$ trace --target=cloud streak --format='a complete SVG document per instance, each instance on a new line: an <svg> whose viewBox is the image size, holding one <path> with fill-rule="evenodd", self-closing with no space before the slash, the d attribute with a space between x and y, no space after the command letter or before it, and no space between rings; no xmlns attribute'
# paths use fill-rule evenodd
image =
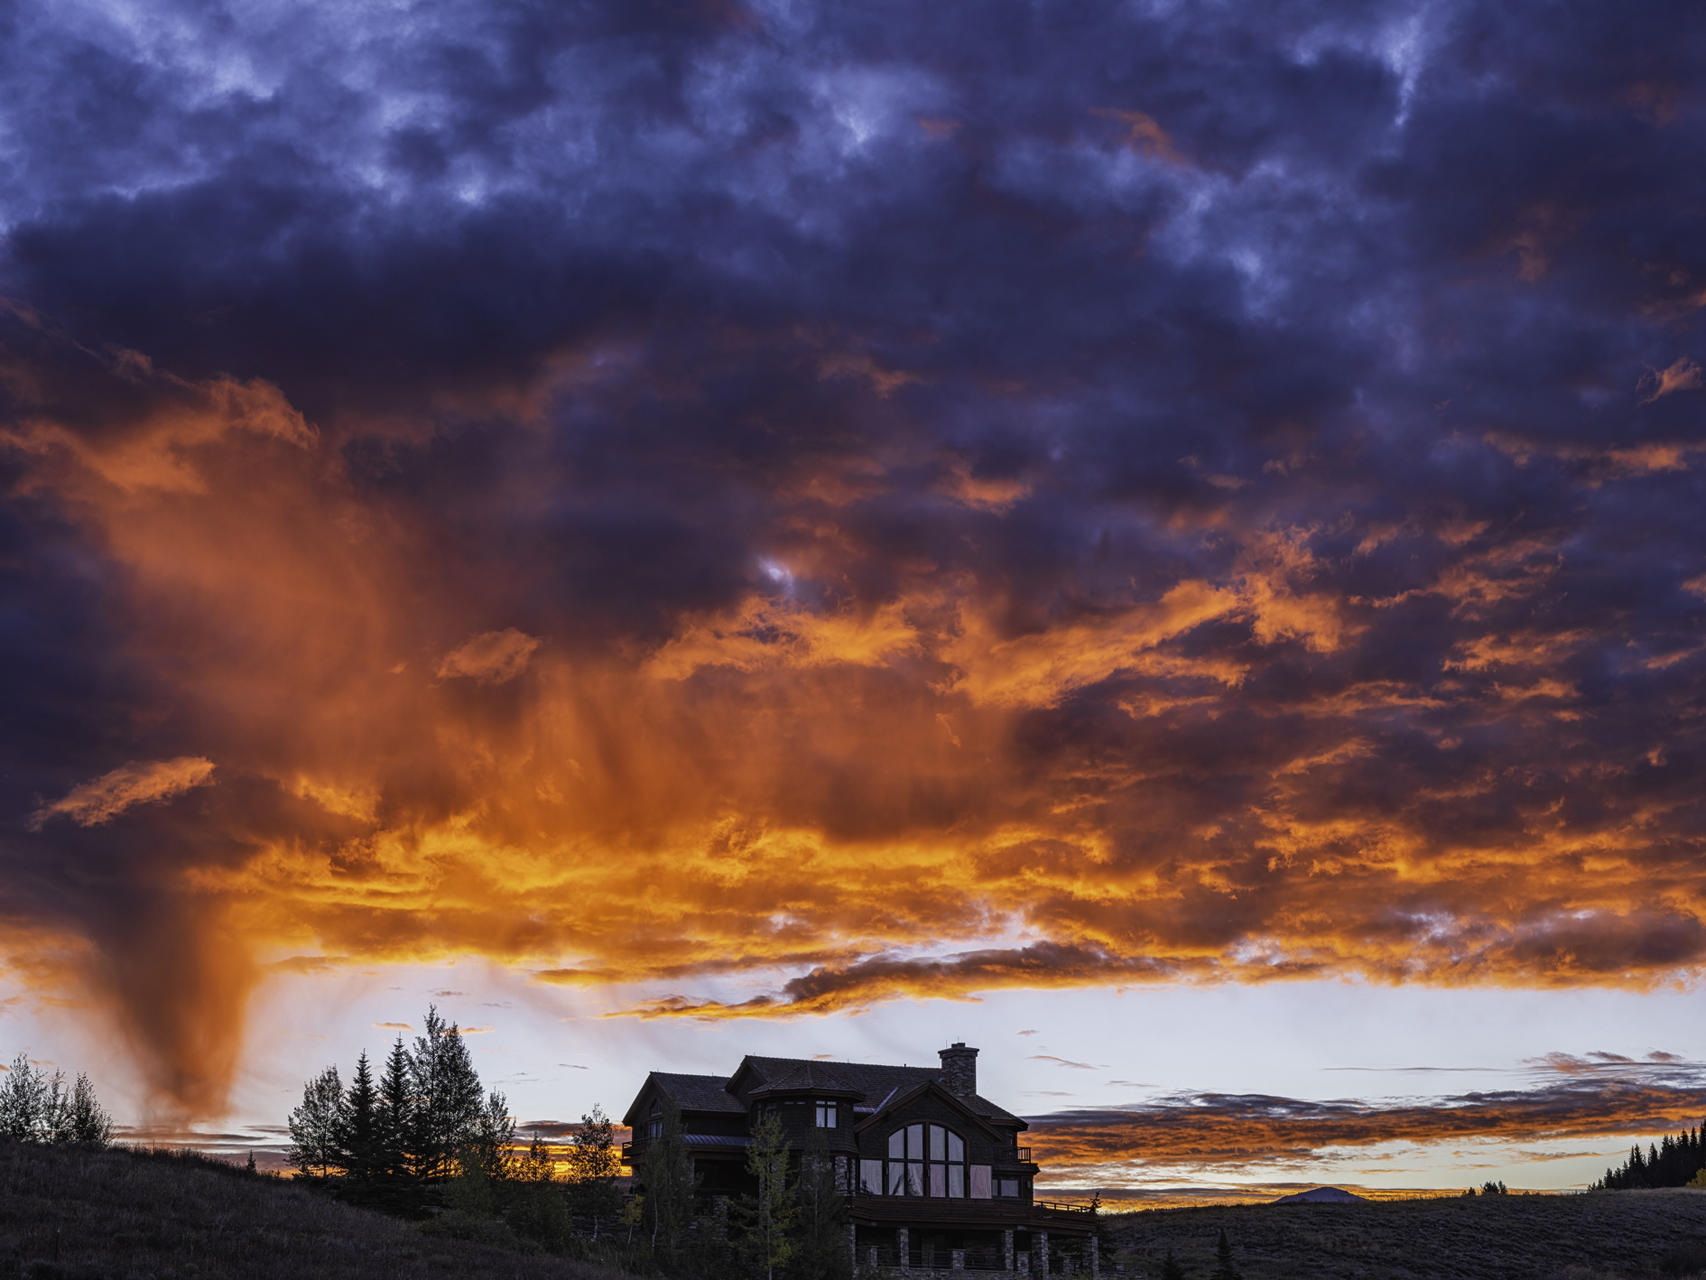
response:
<svg viewBox="0 0 1706 1280"><path fill-rule="evenodd" d="M184 756L168 760L128 764L74 788L61 799L40 807L28 818L30 830L39 831L46 822L55 817L65 817L80 826L89 827L104 824L132 806L160 802L211 782L215 765L205 758Z"/></svg>

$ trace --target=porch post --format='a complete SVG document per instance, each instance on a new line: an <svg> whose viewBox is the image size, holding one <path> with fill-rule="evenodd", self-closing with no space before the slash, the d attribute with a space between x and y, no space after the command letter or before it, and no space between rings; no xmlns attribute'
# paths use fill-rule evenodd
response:
<svg viewBox="0 0 1706 1280"><path fill-rule="evenodd" d="M901 1227L896 1230L898 1258L898 1267L903 1268L910 1268L910 1241L909 1228Z"/></svg>
<svg viewBox="0 0 1706 1280"><path fill-rule="evenodd" d="M1045 1277L1050 1274L1049 1236L1046 1231L1032 1233L1036 1242L1032 1248L1037 1255L1037 1270Z"/></svg>
<svg viewBox="0 0 1706 1280"><path fill-rule="evenodd" d="M1092 1232L1088 1242L1088 1257L1091 1280L1099 1280L1100 1273L1099 1266L1099 1245L1097 1236Z"/></svg>
<svg viewBox="0 0 1706 1280"><path fill-rule="evenodd" d="M1002 1232L1003 1265L1005 1270L1010 1272L1015 1270L1014 1243L1014 1228L1005 1228Z"/></svg>

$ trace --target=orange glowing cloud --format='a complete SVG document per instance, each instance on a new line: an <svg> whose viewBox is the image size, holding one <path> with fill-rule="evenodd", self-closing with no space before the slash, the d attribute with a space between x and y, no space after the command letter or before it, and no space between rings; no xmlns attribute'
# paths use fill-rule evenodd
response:
<svg viewBox="0 0 1706 1280"><path fill-rule="evenodd" d="M1607 633L1549 615L1563 533L1526 531L1499 542L1473 521L1353 528L1239 510L1247 489L1208 486L1223 519L1159 536L1186 548L1077 588L1039 590L979 548L1043 490L943 488L971 475L950 451L928 468L908 457L866 488L823 478L872 475L867 457L793 469L740 500L777 506L739 545L744 576L702 590L695 543L597 517L641 547L598 583L604 614L552 593L599 523L530 552L511 531L563 519L543 436L524 422L458 518L502 532L470 540L386 470L421 444L358 420L311 424L267 383L175 380L117 355L86 374L127 388L90 430L71 390L44 388L5 438L21 483L100 562L117 657L137 680L124 765L70 772L27 819L45 850L108 868L147 912L119 911L98 895L29 905L42 930L13 945L20 966L60 946L133 1036L164 1094L193 1111L220 1107L249 991L270 962L352 964L481 955L566 984L641 986L623 1006L643 1016L796 1016L1019 987L1356 975L1396 982L1650 985L1688 978L1706 955L1696 863L1665 851L1691 846L1695 798L1675 743L1686 699L1616 750L1589 732L1591 676L1572 669ZM926 539L926 519L974 522L962 537ZM1403 570L1370 584L1368 565L1397 549ZM1694 660L1681 658L1642 679L1686 679ZM370 477L345 462L361 445L377 458ZM592 374L561 395L600 394ZM730 997L723 980L762 984Z"/></svg>

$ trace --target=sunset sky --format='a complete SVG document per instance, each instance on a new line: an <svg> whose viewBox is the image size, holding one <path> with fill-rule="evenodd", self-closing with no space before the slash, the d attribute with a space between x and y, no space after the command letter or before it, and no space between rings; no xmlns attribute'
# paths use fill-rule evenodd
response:
<svg viewBox="0 0 1706 1280"><path fill-rule="evenodd" d="M950 1039L980 1046L983 1092L1026 1117L1054 1186L1182 1197L1323 1181L1378 1189L1585 1186L1635 1140L1706 1116L1706 335L1706 16L1695 3L944 4L705 0L60 3L0 7L0 1051L89 1071L123 1123L224 1149L271 1142L309 1074L419 1027L428 1003L475 1030L476 1062L527 1122L623 1111L647 1069L730 1072L745 1052L929 1063Z"/></svg>

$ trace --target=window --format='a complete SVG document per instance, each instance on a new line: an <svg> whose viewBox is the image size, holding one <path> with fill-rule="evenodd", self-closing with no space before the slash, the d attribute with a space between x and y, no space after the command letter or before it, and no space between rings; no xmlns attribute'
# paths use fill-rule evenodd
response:
<svg viewBox="0 0 1706 1280"><path fill-rule="evenodd" d="M816 1128L838 1128L838 1121L837 1117L838 1105L836 1101L818 1101L816 1105Z"/></svg>
<svg viewBox="0 0 1706 1280"><path fill-rule="evenodd" d="M860 1192L876 1195L883 1194L884 1161L877 1159L863 1159L859 1162L860 1176Z"/></svg>
<svg viewBox="0 0 1706 1280"><path fill-rule="evenodd" d="M886 1176L882 1184L887 1195L965 1198L967 1194L966 1152L963 1137L941 1126L921 1123L904 1126L890 1134L887 1141Z"/></svg>
<svg viewBox="0 0 1706 1280"><path fill-rule="evenodd" d="M647 1138L654 1140L661 1137L663 1129L663 1121L661 1109L654 1109L647 1126Z"/></svg>
<svg viewBox="0 0 1706 1280"><path fill-rule="evenodd" d="M1020 1184L1018 1178L1000 1178L995 1180L996 1184L996 1195L1003 1197L1017 1197L1020 1193L1019 1188Z"/></svg>

